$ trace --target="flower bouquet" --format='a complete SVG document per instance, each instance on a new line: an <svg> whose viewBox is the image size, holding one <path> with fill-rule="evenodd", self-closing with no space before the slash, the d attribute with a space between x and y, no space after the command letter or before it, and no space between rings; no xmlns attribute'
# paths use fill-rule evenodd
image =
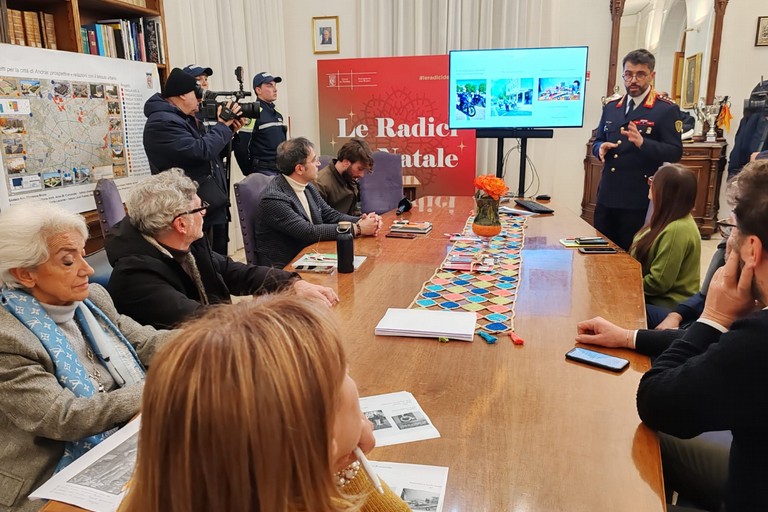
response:
<svg viewBox="0 0 768 512"><path fill-rule="evenodd" d="M479 236L489 238L498 235L501 231L501 225L499 217L499 204L500 198L506 194L509 189L503 179L490 175L482 175L475 178L474 185L477 190L474 196L476 205L472 229L475 234Z"/></svg>

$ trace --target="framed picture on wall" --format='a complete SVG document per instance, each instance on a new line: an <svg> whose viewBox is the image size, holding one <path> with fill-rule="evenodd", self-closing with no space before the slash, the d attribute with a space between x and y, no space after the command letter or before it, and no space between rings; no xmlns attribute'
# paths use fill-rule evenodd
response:
<svg viewBox="0 0 768 512"><path fill-rule="evenodd" d="M697 101L699 95L701 64L702 54L698 53L687 58L685 64L685 75L682 93L682 108L693 108Z"/></svg>
<svg viewBox="0 0 768 512"><path fill-rule="evenodd" d="M312 17L312 25L314 49L315 54L339 53L339 39L338 16L330 17Z"/></svg>
<svg viewBox="0 0 768 512"><path fill-rule="evenodd" d="M768 46L768 16L758 17L757 30L756 35L755 46Z"/></svg>

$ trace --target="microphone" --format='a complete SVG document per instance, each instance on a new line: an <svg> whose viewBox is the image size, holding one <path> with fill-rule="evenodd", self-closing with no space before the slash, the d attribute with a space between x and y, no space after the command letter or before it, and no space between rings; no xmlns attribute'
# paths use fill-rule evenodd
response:
<svg viewBox="0 0 768 512"><path fill-rule="evenodd" d="M411 201L409 201L407 197L403 197L398 204L398 209L397 207L396 215L401 215L402 213L410 211L412 207L412 205Z"/></svg>

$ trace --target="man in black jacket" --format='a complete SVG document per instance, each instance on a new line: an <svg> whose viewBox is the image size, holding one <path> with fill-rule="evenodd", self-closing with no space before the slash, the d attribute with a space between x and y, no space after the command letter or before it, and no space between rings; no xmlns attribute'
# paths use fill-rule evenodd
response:
<svg viewBox="0 0 768 512"><path fill-rule="evenodd" d="M241 107L236 103L229 103L222 118L222 106L218 112L218 122L203 131L195 114L199 109L199 101L195 94L196 79L178 68L173 68L163 91L150 97L144 105L144 114L148 117L144 128L143 143L153 174L175 167L181 168L189 177L198 182L200 197L210 205L204 226L214 251L223 255L227 254L229 210L229 193L224 165L219 155L243 124L243 119L237 117Z"/></svg>
<svg viewBox="0 0 768 512"><path fill-rule="evenodd" d="M271 268L239 263L225 256L212 252L203 234L203 218L207 207L196 194L198 186L178 169L171 169L143 181L135 187L127 202L128 216L112 228L105 244L108 257L113 268L108 287L118 311L130 316L140 323L158 328L170 328L197 314L208 305L230 302L230 295L250 295L291 289L302 296L318 299L331 306L339 301L333 289L310 284L300 279L297 274Z"/></svg>
<svg viewBox="0 0 768 512"><path fill-rule="evenodd" d="M729 192L734 205L732 218L731 251L724 267L717 271L710 284L704 310L699 320L686 330L684 334L656 359L652 368L641 379L637 396L637 406L640 417L647 425L668 435L666 443L670 447L670 437L687 439L709 431L731 430L733 437L728 459L728 473L724 502L727 512L768 510L768 414L768 374L765 370L765 362L768 358L768 309L753 312L756 302L764 307L768 300L768 161L756 161L745 166ZM702 460L699 465L707 464L709 460Z"/></svg>

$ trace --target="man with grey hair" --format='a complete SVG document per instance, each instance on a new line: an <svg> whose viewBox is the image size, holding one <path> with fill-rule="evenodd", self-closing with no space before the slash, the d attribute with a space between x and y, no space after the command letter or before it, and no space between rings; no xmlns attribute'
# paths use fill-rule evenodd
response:
<svg viewBox="0 0 768 512"><path fill-rule="evenodd" d="M311 284L301 280L297 274L271 268L240 263L212 251L203 233L203 219L207 206L197 194L197 184L186 176L181 169L172 169L145 179L136 186L127 201L128 216L112 228L106 240L105 246L110 263L114 267L108 287L118 310L142 323L160 328L175 326L213 304L231 302L230 295L250 295L291 289L300 295L321 300L328 305L335 305L339 299L332 289Z"/></svg>
<svg viewBox="0 0 768 512"><path fill-rule="evenodd" d="M370 235L377 236L381 226L381 218L375 213L352 216L339 212L327 204L313 184L318 175L319 159L311 142L302 136L282 143L277 149L277 166L280 172L265 188L254 216L256 223L254 233L257 240L257 254L259 264L274 266L281 268L287 264L306 247L319 241L336 239L338 235L338 223L342 221L353 222L354 236Z"/></svg>

